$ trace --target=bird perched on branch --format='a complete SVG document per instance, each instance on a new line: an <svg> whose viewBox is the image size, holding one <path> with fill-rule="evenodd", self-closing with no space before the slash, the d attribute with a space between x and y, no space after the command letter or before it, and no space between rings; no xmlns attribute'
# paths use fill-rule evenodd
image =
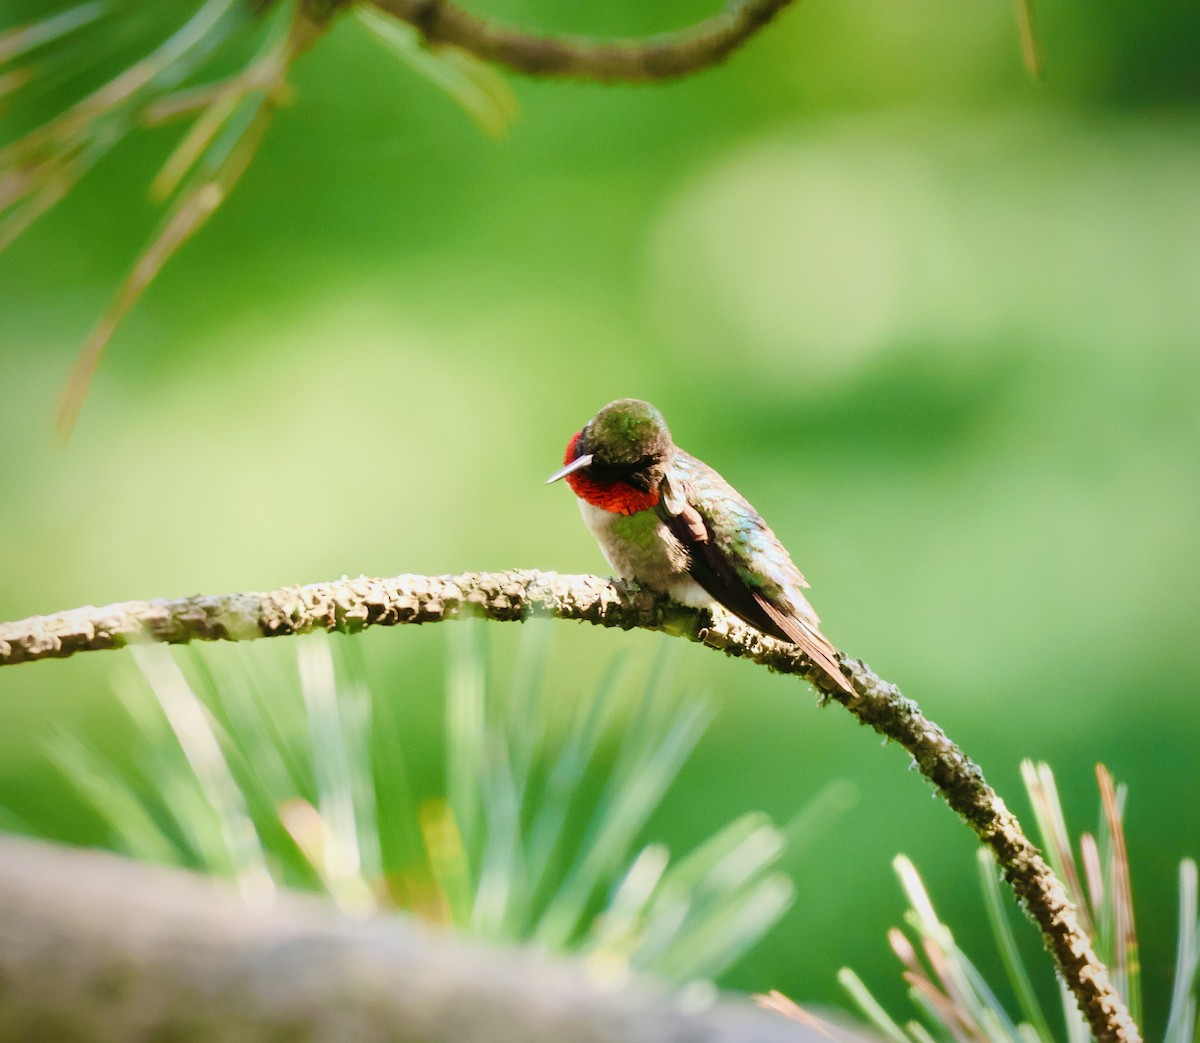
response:
<svg viewBox="0 0 1200 1043"><path fill-rule="evenodd" d="M636 399L620 399L605 406L568 444L563 467L547 480L547 485L564 478L577 497L584 520L597 539L604 557L621 576L669 594L675 600L691 607L709 607L715 601L763 633L797 646L834 686L852 694L854 690L840 668L836 650L819 630L819 619L801 590L809 586L781 543L751 505L714 470L676 446L661 413L650 404Z"/></svg>

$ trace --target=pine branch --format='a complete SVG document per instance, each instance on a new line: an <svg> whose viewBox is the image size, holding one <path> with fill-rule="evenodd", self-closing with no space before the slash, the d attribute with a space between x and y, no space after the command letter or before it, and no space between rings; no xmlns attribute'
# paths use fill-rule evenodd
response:
<svg viewBox="0 0 1200 1043"><path fill-rule="evenodd" d="M324 630L355 632L368 626L436 622L469 616L517 621L536 616L583 620L600 626L663 631L807 680L865 724L902 745L945 800L989 848L1025 911L1041 930L1045 946L1072 991L1097 1040L1135 1043L1141 1037L1081 926L1061 884L977 766L895 686L878 677L862 661L841 657L856 695L837 690L795 647L767 637L726 614L687 608L634 583L524 570L436 577L407 575L389 579L359 578L258 593L123 603L100 608L90 607L0 625L0 666L93 650L118 648L135 641L243 640Z"/></svg>
<svg viewBox="0 0 1200 1043"><path fill-rule="evenodd" d="M372 6L419 29L429 44L457 46L484 60L499 63L521 73L539 76L568 76L607 82L640 82L672 78L690 74L719 63L775 17L791 0L732 0L722 12L691 27L643 40L597 41L586 37L537 35L476 16L445 0L367 0Z"/></svg>
<svg viewBox="0 0 1200 1043"><path fill-rule="evenodd" d="M9 838L0 841L0 1041L69 1040L79 1043L123 1043L134 1040L348 1043L559 1043L563 1040L621 1043L813 1043L813 1031L730 1000L688 1013L675 998L642 984L597 986L577 964L526 952L495 949L421 929L400 916L353 920L316 898L285 893L253 912L229 885L190 873L142 864L105 854Z"/></svg>

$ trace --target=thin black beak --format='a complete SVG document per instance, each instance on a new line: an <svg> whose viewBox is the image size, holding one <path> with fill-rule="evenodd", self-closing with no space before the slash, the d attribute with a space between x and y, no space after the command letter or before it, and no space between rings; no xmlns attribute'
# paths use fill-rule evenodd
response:
<svg viewBox="0 0 1200 1043"><path fill-rule="evenodd" d="M592 454L587 454L578 457L555 473L548 478L545 484L549 485L591 464L593 459Z"/></svg>

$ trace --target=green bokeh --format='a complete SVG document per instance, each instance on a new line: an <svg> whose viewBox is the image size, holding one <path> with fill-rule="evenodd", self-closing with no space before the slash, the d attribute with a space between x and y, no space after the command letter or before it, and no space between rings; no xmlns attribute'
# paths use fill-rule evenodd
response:
<svg viewBox="0 0 1200 1043"><path fill-rule="evenodd" d="M88 603L278 586L339 576L515 567L592 571L603 565L566 489L542 487L570 435L609 398L636 394L660 406L681 444L722 471L762 511L805 569L831 639L899 683L976 758L1019 812L1019 758L1050 760L1077 830L1095 823L1094 762L1131 784L1129 834L1153 1037L1169 990L1176 862L1200 854L1200 787L1196 786L1200 457L1200 123L1196 9L1179 2L1148 12L1116 3L1036 8L1046 79L1024 77L1010 5L811 1L790 11L724 66L678 83L638 88L512 80L523 112L506 140L495 142L349 20L295 68L295 93L230 202L167 268L113 340L69 449L53 445L53 404L79 344L156 222L143 190L177 133L158 130L122 148L0 259L0 619ZM716 694L722 713L655 823L655 835L684 850L748 807L786 819L831 778L853 779L861 801L795 863L799 899L788 919L726 982L812 1000L836 998L835 969L849 963L887 996L902 991L883 933L901 914L890 857L908 853L963 942L985 924L975 893L972 840L894 750L788 681L691 647L682 658L684 682ZM0 676L0 802L77 815L44 763L40 742L59 724L103 738L118 719L107 692L117 655L21 667ZM506 0L486 10L535 28L635 34L673 28L711 12L699 0L591 5ZM412 692L414 726L438 728L441 635L405 630L365 637L377 676ZM563 627L554 676L564 699L580 698L617 648L647 657L659 638ZM0 112L6 139L26 115ZM497 626L498 650L518 636Z"/></svg>

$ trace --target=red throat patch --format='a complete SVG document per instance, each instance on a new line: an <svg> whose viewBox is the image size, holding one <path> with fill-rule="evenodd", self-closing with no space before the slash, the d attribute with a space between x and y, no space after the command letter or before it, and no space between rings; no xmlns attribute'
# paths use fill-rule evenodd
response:
<svg viewBox="0 0 1200 1043"><path fill-rule="evenodd" d="M576 495L587 502L609 512L624 515L629 515L654 507L659 501L659 495L653 491L644 491L622 482L602 482L585 475L585 468L567 476L566 481ZM563 463L568 464L576 458L576 446L582 432L577 432L569 441Z"/></svg>

